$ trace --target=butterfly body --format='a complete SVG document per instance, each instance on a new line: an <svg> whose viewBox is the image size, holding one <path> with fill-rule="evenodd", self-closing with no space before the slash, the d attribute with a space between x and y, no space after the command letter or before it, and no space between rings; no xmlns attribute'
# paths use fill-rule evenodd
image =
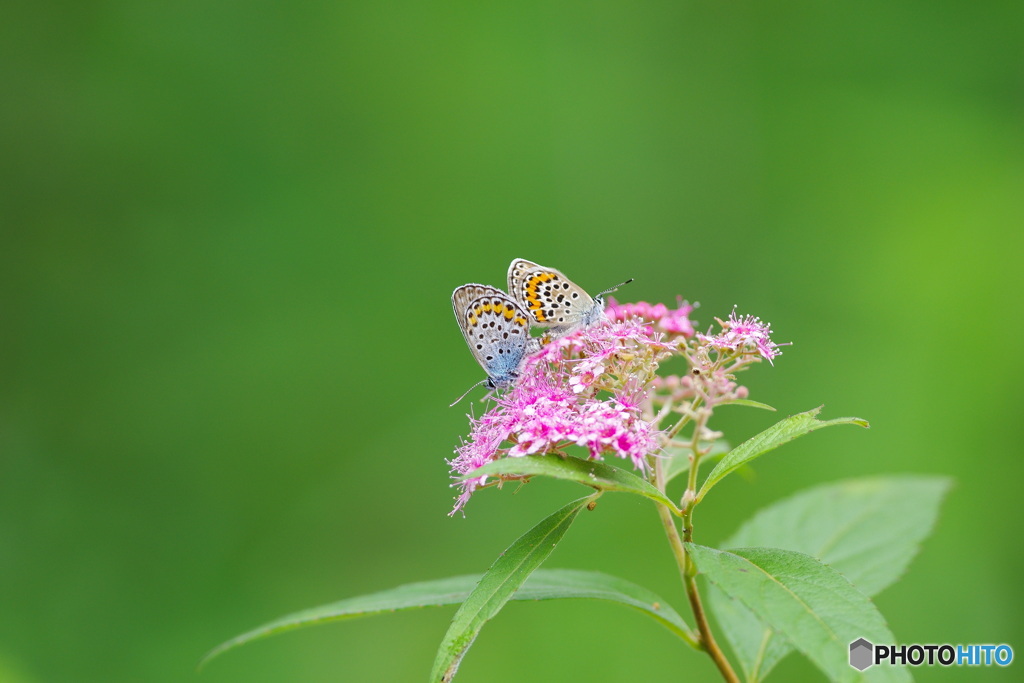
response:
<svg viewBox="0 0 1024 683"><path fill-rule="evenodd" d="M466 284L455 289L452 296L453 308L460 328L473 355L488 375L486 382L491 389L504 389L512 385L518 377L521 365L531 345L531 339L529 334L530 318L515 301L499 289L479 284Z"/></svg>

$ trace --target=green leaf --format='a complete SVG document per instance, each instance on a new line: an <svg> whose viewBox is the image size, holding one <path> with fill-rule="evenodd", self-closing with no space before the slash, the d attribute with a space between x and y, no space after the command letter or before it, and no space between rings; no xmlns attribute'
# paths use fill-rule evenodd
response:
<svg viewBox="0 0 1024 683"><path fill-rule="evenodd" d="M370 594L355 597L292 613L262 625L223 643L212 650L200 661L200 668L213 659L226 651L258 639L303 627L347 620L410 609L462 603L479 579L481 575L468 575L408 584Z"/></svg>
<svg viewBox="0 0 1024 683"><path fill-rule="evenodd" d="M897 581L918 551L920 542L930 534L937 519L941 502L953 483L946 477L921 475L898 475L861 478L817 486L762 509L750 519L729 539L723 543L723 547L769 546L802 552L814 556L839 571L867 595L872 596Z"/></svg>
<svg viewBox="0 0 1024 683"><path fill-rule="evenodd" d="M718 403L717 405L739 405L757 408L775 412L777 410L773 406L760 402L748 399L732 399Z"/></svg>
<svg viewBox="0 0 1024 683"><path fill-rule="evenodd" d="M681 447L666 448L668 461L664 468L664 475L666 485L678 476L689 471L690 467L689 457L690 449ZM702 459L702 464L718 459L731 450L728 442L723 439L719 439L712 444L711 449ZM706 447L706 443L701 446Z"/></svg>
<svg viewBox="0 0 1024 683"><path fill-rule="evenodd" d="M897 580L917 553L920 542L930 534L937 518L941 502L952 482L946 477L907 475L865 478L818 486L762 509L723 544L723 548L760 546L780 548L802 552L817 558L842 574L867 596L873 596ZM784 639L759 622L751 612L716 590L710 590L709 604L750 681L761 680L792 648Z"/></svg>
<svg viewBox="0 0 1024 683"><path fill-rule="evenodd" d="M210 652L200 663L200 667L225 651L257 639L303 627L411 609L463 603L480 580L481 575L467 575L432 581L409 584L367 595L352 598L291 614L263 625L222 644ZM539 568L511 598L515 601L563 599L596 599L622 604L644 613L695 647L691 630L675 610L656 594L627 580L594 571L558 569L546 570Z"/></svg>
<svg viewBox="0 0 1024 683"><path fill-rule="evenodd" d="M770 548L747 548L729 552L688 543L687 549L702 574L730 597L744 605L765 623L786 637L789 642L806 656L833 681L910 681L910 676L904 668L881 666L872 667L862 674L850 667L848 661L849 643L861 637L875 643L894 643L895 639L875 605L839 573L810 556L799 552Z"/></svg>
<svg viewBox="0 0 1024 683"><path fill-rule="evenodd" d="M657 595L649 590L627 580L594 571L563 570L537 570L514 596L513 600L535 600L581 598L596 599L619 603L634 608L653 618L693 647L698 647L692 631L675 610Z"/></svg>
<svg viewBox="0 0 1024 683"><path fill-rule="evenodd" d="M506 457L489 463L464 475L461 480L473 479L485 475L545 476L572 481L603 491L618 491L631 493L643 496L668 507L677 515L682 514L672 501L647 481L620 468L596 461L567 456L549 455L532 456Z"/></svg>
<svg viewBox="0 0 1024 683"><path fill-rule="evenodd" d="M741 444L723 458L707 477L696 497L697 503L719 481L745 464L789 441L808 433L824 427L841 424L852 424L864 427L870 426L867 421L859 418L845 417L821 422L815 418L820 411L821 407L786 418L771 427Z"/></svg>
<svg viewBox="0 0 1024 683"><path fill-rule="evenodd" d="M535 569L549 556L583 507L596 498L596 494L570 503L543 520L516 541L496 560L457 611L437 653L430 678L431 683L446 683L452 680L462 659L486 622L495 616Z"/></svg>

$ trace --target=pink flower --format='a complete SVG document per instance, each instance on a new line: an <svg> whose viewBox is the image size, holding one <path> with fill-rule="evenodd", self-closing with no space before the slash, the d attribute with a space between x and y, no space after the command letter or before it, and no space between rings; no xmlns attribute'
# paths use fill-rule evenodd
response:
<svg viewBox="0 0 1024 683"><path fill-rule="evenodd" d="M770 339L771 329L770 324L764 323L756 316L750 316L738 317L734 308L726 322L716 318L722 329L722 333L713 336L697 335L701 341L715 348L733 351L754 350L773 365L773 359L781 354L779 346Z"/></svg>
<svg viewBox="0 0 1024 683"><path fill-rule="evenodd" d="M576 364L568 381L568 385L574 394L579 394L590 389L605 370L605 365L600 361L603 359L599 358L587 358Z"/></svg>
<svg viewBox="0 0 1024 683"><path fill-rule="evenodd" d="M609 319L615 321L622 321L637 318L653 323L658 330L671 334L678 334L691 338L694 334L694 329L688 317L695 307L681 298L677 297L678 309L669 309L663 304L653 304L642 302L620 304L612 297L608 297L608 305L605 312Z"/></svg>
<svg viewBox="0 0 1024 683"><path fill-rule="evenodd" d="M654 426L643 420L637 409L612 399L608 401L594 402L586 406L581 415L582 428L575 444L588 447L592 458L599 459L603 453L611 453L619 457L630 459L638 470L644 471L647 465L646 457L656 451L659 447Z"/></svg>

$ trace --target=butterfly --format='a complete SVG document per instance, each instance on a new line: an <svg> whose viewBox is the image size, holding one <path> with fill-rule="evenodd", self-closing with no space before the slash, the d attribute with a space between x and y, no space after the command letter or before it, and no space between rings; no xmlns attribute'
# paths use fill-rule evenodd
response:
<svg viewBox="0 0 1024 683"><path fill-rule="evenodd" d="M452 296L452 303L459 326L474 357L489 376L477 384L486 383L490 389L504 389L512 386L518 377L524 359L528 353L537 348L538 342L529 336L530 318L517 303L504 292L496 288L478 284L466 284L455 289Z"/></svg>
<svg viewBox="0 0 1024 683"><path fill-rule="evenodd" d="M527 312L533 324L552 328L549 333L551 337L561 336L580 327L587 327L602 319L605 306L603 296L632 281L632 278L613 288L603 291L592 297L558 270L542 266L524 259L514 259L509 266L507 278L509 293Z"/></svg>

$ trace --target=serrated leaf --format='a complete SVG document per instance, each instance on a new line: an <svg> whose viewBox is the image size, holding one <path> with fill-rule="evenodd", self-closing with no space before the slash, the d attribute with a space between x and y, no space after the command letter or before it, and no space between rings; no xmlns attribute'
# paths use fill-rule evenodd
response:
<svg viewBox="0 0 1024 683"><path fill-rule="evenodd" d="M820 407L809 411L785 418L771 427L741 444L723 458L707 477L696 497L698 503L716 483L745 464L789 441L808 433L824 427L843 424L851 424L865 427L869 426L867 421L859 418L847 417L824 421L817 420L816 417L820 411Z"/></svg>
<svg viewBox="0 0 1024 683"><path fill-rule="evenodd" d="M676 514L681 513L672 501L647 481L620 468L596 461L567 456L550 455L507 457L489 463L464 475L461 480L473 479L484 475L545 476L576 482L603 491L619 491L640 495L667 506Z"/></svg>
<svg viewBox="0 0 1024 683"><path fill-rule="evenodd" d="M873 596L897 580L918 551L920 542L929 535L937 518L941 501L952 482L946 477L906 475L856 479L815 487L762 509L721 545L725 548L761 546L780 548L808 553L840 572L868 597ZM752 613L715 590L710 590L708 602L750 682L761 680L792 648L784 639L759 622Z"/></svg>
<svg viewBox="0 0 1024 683"><path fill-rule="evenodd" d="M861 673L849 666L848 647L851 642L862 637L874 643L894 643L895 639L875 605L838 572L807 554L773 548L746 548L727 552L690 543L687 549L702 574L725 593L745 606L761 620L783 635L833 681L910 681L910 676L904 668L876 666Z"/></svg>
<svg viewBox="0 0 1024 683"><path fill-rule="evenodd" d="M477 574L409 584L371 594L352 598L294 613L268 623L223 643L203 658L200 667L227 650L261 638L308 626L354 619L405 610L463 603L480 580L481 575ZM562 569L537 569L512 597L513 601L534 601L558 599L598 599L625 605L647 615L693 646L691 630L676 611L656 594L632 582L600 572Z"/></svg>
<svg viewBox="0 0 1024 683"><path fill-rule="evenodd" d="M430 678L431 683L446 683L452 680L462 659L486 622L495 616L532 573L550 555L583 507L593 500L593 495L570 503L543 520L516 541L498 557L457 611L437 653Z"/></svg>

